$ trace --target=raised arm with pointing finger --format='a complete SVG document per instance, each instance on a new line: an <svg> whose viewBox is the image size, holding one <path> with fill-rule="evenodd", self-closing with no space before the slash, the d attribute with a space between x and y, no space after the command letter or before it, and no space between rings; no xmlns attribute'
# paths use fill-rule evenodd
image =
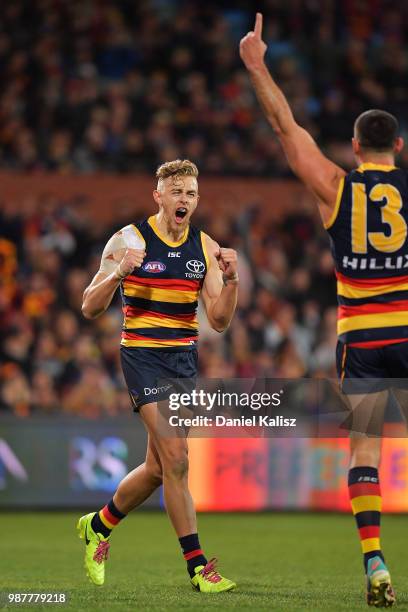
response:
<svg viewBox="0 0 408 612"><path fill-rule="evenodd" d="M350 463L348 475L349 496L361 543L366 581L366 600L369 606L390 607L395 601L390 574L381 551L380 526L382 502L380 484L381 435L384 416L390 393L399 400L402 411L407 404L408 372L408 286L406 272L408 253L408 170L395 166L395 158L404 146L397 118L385 110L369 109L359 115L354 123L351 145L358 166L347 174L324 156L308 133L296 123L288 103L264 64L265 44L262 40L262 15L257 13L255 29L242 39L240 46L241 56L249 72L258 98L283 147L291 168L318 198L321 215L330 238L337 280L338 309L336 367L342 394L349 397L350 421ZM371 436L369 432L373 418L378 424L377 434Z"/></svg>
<svg viewBox="0 0 408 612"><path fill-rule="evenodd" d="M254 31L249 32L240 42L240 55L249 73L258 99L268 120L273 128L282 145L289 164L292 170L318 198L320 212L324 222L329 219L335 205L338 188L341 179L346 172L324 156L309 133L296 122L294 118L288 102L283 93L273 79L264 62L264 57L267 47L262 38L262 14L257 13Z"/></svg>

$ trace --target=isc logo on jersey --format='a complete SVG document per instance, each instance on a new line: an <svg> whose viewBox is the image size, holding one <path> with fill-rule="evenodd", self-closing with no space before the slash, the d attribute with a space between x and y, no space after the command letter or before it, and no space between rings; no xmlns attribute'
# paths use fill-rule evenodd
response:
<svg viewBox="0 0 408 612"><path fill-rule="evenodd" d="M198 279L202 279L204 277L205 265L202 261L196 260L190 260L186 263L186 267L190 271L185 273L186 278Z"/></svg>
<svg viewBox="0 0 408 612"><path fill-rule="evenodd" d="M158 273L162 272L166 270L166 265L160 262L156 261L150 261L143 265L142 268L145 272L154 273Z"/></svg>

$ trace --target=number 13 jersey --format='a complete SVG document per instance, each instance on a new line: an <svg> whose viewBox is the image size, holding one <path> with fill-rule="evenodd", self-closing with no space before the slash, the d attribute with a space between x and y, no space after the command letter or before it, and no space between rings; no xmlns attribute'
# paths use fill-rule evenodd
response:
<svg viewBox="0 0 408 612"><path fill-rule="evenodd" d="M338 336L343 343L362 348L376 348L408 340L408 172L393 166L365 163L341 179L336 204L332 216L325 226L330 236L337 277L338 309Z"/></svg>

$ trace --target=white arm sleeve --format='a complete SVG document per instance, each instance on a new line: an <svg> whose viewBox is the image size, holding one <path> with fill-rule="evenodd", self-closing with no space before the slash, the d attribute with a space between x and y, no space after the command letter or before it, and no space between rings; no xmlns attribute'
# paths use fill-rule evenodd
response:
<svg viewBox="0 0 408 612"><path fill-rule="evenodd" d="M99 271L108 275L115 271L119 262L121 261L127 249L145 249L145 242L142 237L132 225L128 225L117 232L109 239L103 251Z"/></svg>

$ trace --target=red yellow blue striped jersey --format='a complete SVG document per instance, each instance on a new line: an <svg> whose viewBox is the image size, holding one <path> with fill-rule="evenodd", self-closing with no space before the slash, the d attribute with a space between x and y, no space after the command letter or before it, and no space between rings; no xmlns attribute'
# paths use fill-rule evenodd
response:
<svg viewBox="0 0 408 612"><path fill-rule="evenodd" d="M187 227L181 240L177 242L171 242L161 235L157 227L155 217L153 216L132 227L145 244L146 255L141 267L133 270L121 283L121 290L124 318L121 345L127 347L137 347L173 350L188 350L196 347L198 339L198 324L197 315L198 299L209 265L204 234L191 225Z"/></svg>
<svg viewBox="0 0 408 612"><path fill-rule="evenodd" d="M337 278L338 307L338 338L345 343L364 348L376 348L389 344L408 340L408 172L393 166L365 163L341 179L336 204L331 218L325 226L330 236Z"/></svg>

